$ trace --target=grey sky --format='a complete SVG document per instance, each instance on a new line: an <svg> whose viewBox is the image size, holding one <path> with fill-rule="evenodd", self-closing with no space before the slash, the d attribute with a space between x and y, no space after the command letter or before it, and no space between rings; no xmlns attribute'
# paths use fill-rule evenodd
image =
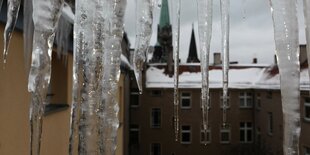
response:
<svg viewBox="0 0 310 155"><path fill-rule="evenodd" d="M251 63L253 58L257 57L259 63L273 63L275 51L274 42L272 21L269 4L269 0L231 0L230 15L230 60L233 61L238 61L241 63ZM197 5L196 0L181 0L181 23L180 46L180 54L181 62L185 62L188 54L192 23L194 23L195 32L197 44L197 50L199 51L198 33L197 24L197 11L196 9ZM221 52L221 33L220 10L220 0L213 0L213 28L211 46L211 53L215 52ZM127 9L125 19L125 29L128 34L133 49L135 41L135 0L128 0L127 5ZM300 42L301 44L305 44L305 36L302 4L302 0L298 0L298 7ZM157 30L157 26L159 19L159 9L158 6L155 10L153 32L152 40L150 44L153 45L156 43ZM212 53L209 60L213 62Z"/></svg>

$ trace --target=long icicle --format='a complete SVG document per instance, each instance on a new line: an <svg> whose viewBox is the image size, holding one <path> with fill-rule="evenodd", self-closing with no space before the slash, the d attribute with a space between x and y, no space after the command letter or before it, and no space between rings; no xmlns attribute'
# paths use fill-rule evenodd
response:
<svg viewBox="0 0 310 155"><path fill-rule="evenodd" d="M285 155L299 155L299 149L300 123L300 73L299 50L298 30L297 9L297 5L295 0L270 0L270 3L273 21L274 29L274 36L276 47L276 52L278 61L278 65L280 74L280 81L282 101L283 119L284 120L283 125L284 130L283 137L283 151Z"/></svg>
<svg viewBox="0 0 310 155"><path fill-rule="evenodd" d="M63 5L63 1L55 0L33 0L33 8L37 8L33 10L34 33L32 59L30 71L29 76L28 91L31 93L32 97L30 108L30 115L31 137L30 141L31 145L30 152L31 155L40 155L40 146L42 127L42 122L44 110L44 106L46 103L46 97L49 85L51 73L51 57L53 44L54 40L55 32L60 15L61 10Z"/></svg>
<svg viewBox="0 0 310 155"><path fill-rule="evenodd" d="M153 4L151 0L136 0L137 19L136 20L136 37L135 50L134 55L133 62L134 71L137 83L140 93L142 93L143 86L142 83L142 72L144 64L146 60L146 54L152 34L153 14Z"/></svg>
<svg viewBox="0 0 310 155"><path fill-rule="evenodd" d="M179 42L180 36L179 38L180 32L180 14L181 4L180 0L174 0L173 3L174 3L173 6L175 10L173 10L173 15L175 15L173 19L173 42L174 62L174 105L174 112L173 116L174 120L174 125L175 141L178 141L179 139L179 87L178 89L179 85Z"/></svg>
<svg viewBox="0 0 310 155"><path fill-rule="evenodd" d="M104 68L105 68L104 63L104 52L105 48L104 43L109 31L108 26L109 20L108 22L108 17L110 10L110 5L108 5L108 0L97 0L96 9L95 23L94 28L95 28L94 33L94 50L96 53L96 60L97 58L96 69L97 83L96 83L99 100L97 101L98 103L98 107L97 116L99 121L97 125L98 126L99 148L99 154L105 154L105 139L104 141L105 135L104 136L105 131L105 125L106 125L104 120L105 118L105 106L102 101L103 99L102 92L103 88L103 84L102 84Z"/></svg>
<svg viewBox="0 0 310 155"><path fill-rule="evenodd" d="M33 10L32 0L24 0L23 13L23 32L24 52L25 68L28 72L30 65L32 49L33 35L34 30L34 26L32 18Z"/></svg>
<svg viewBox="0 0 310 155"><path fill-rule="evenodd" d="M230 4L230 0L221 0L221 19L222 39L222 57L223 63L222 67L223 73L223 115L223 127L227 127L227 114L226 114L228 103L227 105L228 99L228 86L229 60L229 31L230 19L229 10Z"/></svg>
<svg viewBox="0 0 310 155"><path fill-rule="evenodd" d="M104 128L103 132L104 138L104 154L109 155L115 155L116 146L117 130L119 126L118 114L119 108L117 96L119 77L120 79L120 60L122 49L121 44L123 37L123 23L124 25L123 19L127 2L126 0L109 0L107 5L111 8L108 14L109 19L109 30L105 41L104 56L103 60L104 64L103 78L102 83L102 101L101 103L104 108L103 118Z"/></svg>
<svg viewBox="0 0 310 155"><path fill-rule="evenodd" d="M7 58L9 45L12 35L13 31L14 31L18 16L20 6L21 2L21 0L8 0L7 5L8 10L7 11L7 21L4 32L4 46L3 57L4 65L7 61Z"/></svg>
<svg viewBox="0 0 310 155"><path fill-rule="evenodd" d="M304 9L304 13L305 25L306 39L307 43L306 47L307 53L307 60L309 60L308 62L308 66L310 66L310 1L309 0L305 0L303 1ZM309 68L309 76L310 74L310 67Z"/></svg>
<svg viewBox="0 0 310 155"><path fill-rule="evenodd" d="M209 59L210 47L212 32L212 14L213 0L198 0L197 2L198 26L199 36L200 48L201 70L202 78L201 99L201 103L203 123L203 127L204 135L207 136L207 130L209 126L209 116L210 102L209 97L210 99L209 84Z"/></svg>
<svg viewBox="0 0 310 155"><path fill-rule="evenodd" d="M75 53L74 58L73 92L73 100L71 112L71 126L70 131L69 154L77 154L73 152L78 150L78 154L99 154L99 143L100 139L99 134L99 117L98 117L100 97L100 79L97 72L101 70L100 61L101 51L96 50L97 44L101 44L100 37L98 42L96 35L102 35L102 31L97 31L97 26L96 22L102 20L97 20L98 12L97 7L101 6L102 1L86 1L80 0L76 2L76 17L74 25L74 49ZM101 7L100 11L105 11Z"/></svg>

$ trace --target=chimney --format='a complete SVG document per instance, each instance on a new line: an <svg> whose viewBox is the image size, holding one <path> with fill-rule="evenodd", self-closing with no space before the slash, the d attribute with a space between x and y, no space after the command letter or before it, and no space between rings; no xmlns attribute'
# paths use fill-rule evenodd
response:
<svg viewBox="0 0 310 155"><path fill-rule="evenodd" d="M216 53L212 54L214 55L214 65L220 65L221 63L221 53Z"/></svg>
<svg viewBox="0 0 310 155"><path fill-rule="evenodd" d="M257 58L253 58L253 59L252 63L255 64L257 64L257 60L258 62Z"/></svg>

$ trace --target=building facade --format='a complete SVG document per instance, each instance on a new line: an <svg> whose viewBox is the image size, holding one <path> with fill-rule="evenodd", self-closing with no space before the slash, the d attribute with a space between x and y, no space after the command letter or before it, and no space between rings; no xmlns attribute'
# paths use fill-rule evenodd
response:
<svg viewBox="0 0 310 155"><path fill-rule="evenodd" d="M211 106L209 112L209 124L206 136L202 129L202 113L200 101L201 89L201 77L199 60L197 54L194 30L192 34L187 62L180 65L179 83L180 91L180 107L179 117L180 123L178 136L179 140L175 140L173 105L173 86L174 88L173 76L172 57L167 57L172 51L172 44L167 42L163 43L162 40L168 40L171 29L169 20L168 5L167 0L163 0L161 14L158 29L158 43L155 45L152 59L146 64L144 72L144 90L143 94L139 94L137 87L133 80L131 84L129 119L129 136L128 155L187 155L191 154L198 155L206 154L237 155L279 155L283 154L283 118L280 87L279 80L279 72L276 64L265 65L257 64L257 59L253 59L253 64L239 64L235 62L231 64L229 74L229 106L227 110L227 118L228 128L222 128L223 119L222 96L222 76L220 54L215 52L214 57L214 62L210 67L210 98ZM310 128L310 97L308 92L310 83L307 69L308 67L305 54L305 47L301 45L301 98L300 102L301 122L300 155L310 154L310 135L306 133Z"/></svg>

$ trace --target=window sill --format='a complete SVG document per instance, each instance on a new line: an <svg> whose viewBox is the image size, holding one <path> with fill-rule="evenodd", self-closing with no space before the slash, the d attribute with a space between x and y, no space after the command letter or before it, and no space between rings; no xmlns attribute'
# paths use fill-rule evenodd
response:
<svg viewBox="0 0 310 155"><path fill-rule="evenodd" d="M254 107L240 107L240 109L252 109Z"/></svg>
<svg viewBox="0 0 310 155"><path fill-rule="evenodd" d="M230 141L226 142L220 142L220 144L230 144Z"/></svg>
<svg viewBox="0 0 310 155"><path fill-rule="evenodd" d="M309 123L310 123L310 118L308 118L304 117L303 121L304 119L304 122Z"/></svg>
<svg viewBox="0 0 310 155"><path fill-rule="evenodd" d="M44 116L47 116L58 112L67 110L68 107L69 109L69 105L67 104L54 103L52 104L46 104L45 107L44 112Z"/></svg>
<svg viewBox="0 0 310 155"><path fill-rule="evenodd" d="M188 145L192 143L190 142L181 142L181 144L183 144Z"/></svg>

